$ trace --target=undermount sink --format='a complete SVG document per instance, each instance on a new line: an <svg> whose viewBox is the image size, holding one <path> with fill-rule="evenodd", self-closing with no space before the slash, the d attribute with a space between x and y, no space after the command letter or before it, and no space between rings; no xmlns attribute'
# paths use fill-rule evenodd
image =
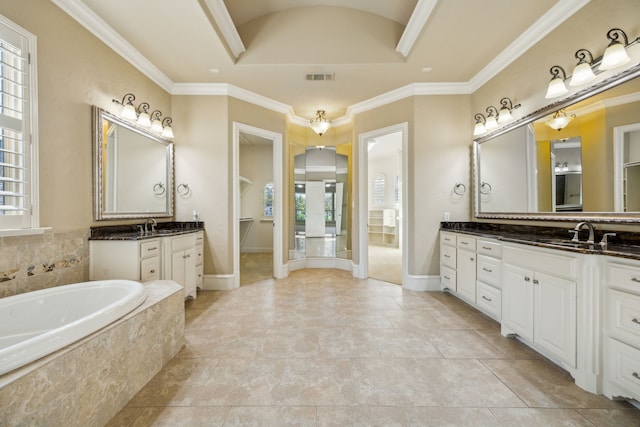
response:
<svg viewBox="0 0 640 427"><path fill-rule="evenodd" d="M584 242L576 242L569 239L564 239L559 238L555 239L541 239L540 242L555 245L566 246L564 247L582 248L593 249L597 246L595 244Z"/></svg>
<svg viewBox="0 0 640 427"><path fill-rule="evenodd" d="M162 229L160 230L155 230L150 234L155 235L165 235L178 233L179 232L183 230L167 229Z"/></svg>

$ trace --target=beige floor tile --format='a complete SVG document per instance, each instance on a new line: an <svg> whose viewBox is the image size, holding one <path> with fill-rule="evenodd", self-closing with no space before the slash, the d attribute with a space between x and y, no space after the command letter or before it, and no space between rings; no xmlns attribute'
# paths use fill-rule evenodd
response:
<svg viewBox="0 0 640 427"><path fill-rule="evenodd" d="M540 359L544 357L526 345L514 338L510 337L505 337L493 330L475 330L474 332L477 334L490 344L499 350L506 358L513 359Z"/></svg>
<svg viewBox="0 0 640 427"><path fill-rule="evenodd" d="M347 328L331 328L327 329L322 329L318 331L319 356L329 358L344 358L381 357L376 345L375 332L367 330Z"/></svg>
<svg viewBox="0 0 640 427"><path fill-rule="evenodd" d="M141 427L160 426L173 427L177 426L200 427L213 427L225 425L225 421L229 412L229 408L223 407L156 407L152 408L145 408L142 412L131 425L131 427Z"/></svg>
<svg viewBox="0 0 640 427"><path fill-rule="evenodd" d="M623 427L636 427L640 426L640 409L629 407L628 408L616 409L577 409L581 414L595 425L599 427L606 427L610 426Z"/></svg>
<svg viewBox="0 0 640 427"><path fill-rule="evenodd" d="M351 363L346 359L303 358L305 359L287 359L280 382L273 392L275 403L279 405L352 405L356 403L355 388L351 373Z"/></svg>
<svg viewBox="0 0 640 427"><path fill-rule="evenodd" d="M244 427L257 426L255 427L274 426L282 427L289 426L301 427L310 426L308 427L316 426L316 408L312 406L296 406L290 407L286 406L270 407L232 407L224 425L226 427L234 427L232 426Z"/></svg>
<svg viewBox="0 0 640 427"><path fill-rule="evenodd" d="M593 427L592 423L574 409L510 408L495 408L491 410L498 420L501 426L508 427L520 427L524 426L531 427L549 427L558 426L577 427L581 426L586 427Z"/></svg>
<svg viewBox="0 0 640 427"><path fill-rule="evenodd" d="M288 330L276 329L274 330L268 330L258 350L259 357L274 358L281 358L285 355L292 358L301 357L316 357L319 353L318 330Z"/></svg>
<svg viewBox="0 0 640 427"><path fill-rule="evenodd" d="M573 380L568 373L546 359L524 360L499 360L495 359L481 361L493 372L530 407L545 408L615 408L617 403L603 397L587 392L576 386Z"/></svg>
<svg viewBox="0 0 640 427"><path fill-rule="evenodd" d="M426 334L431 342L445 358L505 358L504 354L486 341L473 330L461 329L440 329L442 330L428 331Z"/></svg>
<svg viewBox="0 0 640 427"><path fill-rule="evenodd" d="M440 329L441 327L440 323L435 320L430 311L422 310L403 310L399 311L391 311L385 312L387 319L392 324L393 328L397 329L414 331L417 330L427 330Z"/></svg>
<svg viewBox="0 0 640 427"><path fill-rule="evenodd" d="M442 358L443 356L429 339L427 333L422 331L418 331L399 329L385 329L387 330L371 331L367 332L372 336L380 356L384 358L396 358L400 359L407 358Z"/></svg>
<svg viewBox="0 0 640 427"><path fill-rule="evenodd" d="M407 415L409 422L407 425L418 427L439 427L443 426L456 427L496 427L498 423L495 417L488 408L462 408L440 407L417 407L415 408L408 408Z"/></svg>

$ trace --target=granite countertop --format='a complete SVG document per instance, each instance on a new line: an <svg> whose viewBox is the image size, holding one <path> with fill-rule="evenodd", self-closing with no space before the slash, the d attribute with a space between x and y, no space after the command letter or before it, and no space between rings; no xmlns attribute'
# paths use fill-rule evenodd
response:
<svg viewBox="0 0 640 427"><path fill-rule="evenodd" d="M571 243L572 233L569 233L569 227L546 227L468 222L441 222L441 230L467 234L479 237L493 238L502 241L567 251L577 253L603 255L640 260L640 233L621 231L614 231L602 230L596 227L594 241L600 242L604 233L616 233L615 237L609 237L609 242L604 248L599 244L585 244L588 237L588 229L581 230L579 234L580 243Z"/></svg>
<svg viewBox="0 0 640 427"><path fill-rule="evenodd" d="M141 240L192 233L204 230L204 224L202 221L180 222L170 221L172 222L158 222L154 232L144 233L139 230L138 224L107 226L98 226L90 228L91 234L88 240Z"/></svg>

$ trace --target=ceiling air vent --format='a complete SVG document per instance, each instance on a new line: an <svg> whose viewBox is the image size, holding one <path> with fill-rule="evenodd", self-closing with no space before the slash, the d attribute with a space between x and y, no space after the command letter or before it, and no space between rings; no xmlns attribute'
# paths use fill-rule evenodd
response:
<svg viewBox="0 0 640 427"><path fill-rule="evenodd" d="M305 80L310 81L331 81L335 79L335 74L333 73L309 73L305 75Z"/></svg>

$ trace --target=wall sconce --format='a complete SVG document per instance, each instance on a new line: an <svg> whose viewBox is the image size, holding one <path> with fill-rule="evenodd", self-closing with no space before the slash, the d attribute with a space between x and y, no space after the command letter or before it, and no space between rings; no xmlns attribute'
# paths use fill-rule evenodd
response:
<svg viewBox="0 0 640 427"><path fill-rule="evenodd" d="M550 83L549 81L547 92L545 96L546 99L554 98L568 93L568 90L563 81L566 80L566 73L562 67L558 66L553 66L549 69L552 76Z"/></svg>
<svg viewBox="0 0 640 427"><path fill-rule="evenodd" d="M512 102L508 97L505 97L500 100L501 108L498 115L497 122L501 124L512 120L511 111L520 107L521 103L514 106Z"/></svg>
<svg viewBox="0 0 640 427"><path fill-rule="evenodd" d="M576 116L574 113L569 116L562 110L560 110L555 112L551 119L545 122L545 124L552 129L560 131L568 125Z"/></svg>
<svg viewBox="0 0 640 427"><path fill-rule="evenodd" d="M149 110L150 106L148 103L144 102L139 105L137 109L138 117L136 123L141 126L148 128L151 126L151 122L148 110Z"/></svg>
<svg viewBox="0 0 640 427"><path fill-rule="evenodd" d="M171 126L172 120L170 117L167 117L162 120L161 127L162 125L162 131L161 135L166 138L171 139L174 137L173 131Z"/></svg>
<svg viewBox="0 0 640 427"><path fill-rule="evenodd" d="M575 56L578 62L573 71L569 85L572 86L578 86L586 84L594 80L597 73L593 71L597 67L598 72L615 69L624 65L631 61L627 53L626 48L635 44L640 43L640 37L629 42L626 34L622 29L614 28L608 31L607 36L610 42L603 55L603 56L594 59L592 53L586 49L580 49L576 51ZM550 70L552 75L552 79L549 84L545 98L549 99L561 96L569 92L563 81L568 78L563 68L559 66L553 66Z"/></svg>
<svg viewBox="0 0 640 427"><path fill-rule="evenodd" d="M626 51L626 47L636 43L640 42L640 37L629 43L626 33L622 30L617 28L614 28L608 31L607 36L610 42L603 55L599 68L599 70L610 70L626 64L631 60ZM624 41L624 44L620 43L619 39L621 36Z"/></svg>
<svg viewBox="0 0 640 427"><path fill-rule="evenodd" d="M486 120L483 114L477 113L474 117L476 121L473 134L474 136L478 136L483 134L487 132L485 125L486 121Z"/></svg>
<svg viewBox="0 0 640 427"><path fill-rule="evenodd" d="M137 115L136 110L132 102L135 101L135 96L130 93L123 96L122 102L115 99L111 101L123 107L120 113L121 117L131 120L137 120Z"/></svg>
<svg viewBox="0 0 640 427"><path fill-rule="evenodd" d="M593 63L593 57L590 51L586 49L579 49L575 54L576 59L578 59L578 62L573 71L573 75L569 84L571 86L577 86L585 84L590 82L594 80L596 76L591 68ZM589 60L586 60L588 56Z"/></svg>
<svg viewBox="0 0 640 427"><path fill-rule="evenodd" d="M488 114L484 125L487 131L491 131L499 126L497 121L498 111L496 107L490 106L485 109Z"/></svg>
<svg viewBox="0 0 640 427"><path fill-rule="evenodd" d="M315 118L310 120L310 127L321 137L331 126L331 122L326 118L326 114L324 110L317 110Z"/></svg>

